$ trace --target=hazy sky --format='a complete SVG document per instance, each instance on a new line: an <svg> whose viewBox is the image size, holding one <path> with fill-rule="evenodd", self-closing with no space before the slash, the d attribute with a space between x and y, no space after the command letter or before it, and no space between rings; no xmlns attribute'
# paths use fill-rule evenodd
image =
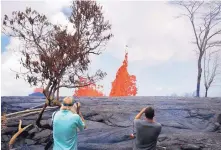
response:
<svg viewBox="0 0 221 150"><path fill-rule="evenodd" d="M181 95L194 92L196 85L196 73L197 69L195 47L196 46L190 43L194 40L191 26L187 19L183 18L175 18L181 13L180 9L173 6L164 1L105 1L99 1L103 6L103 10L105 14L105 18L109 20L112 25L112 32L114 36L109 42L105 50L102 55L92 58L92 63L89 69L93 71L100 68L108 74L99 84L104 85L104 94L109 95L111 84L115 77L117 69L121 66L124 56L126 43L129 47L129 65L128 72L137 77L138 96L162 96L170 95L174 93ZM5 36L1 35L1 55L2 62L1 87L1 96L24 96L32 93L35 87L30 87L23 79L15 80L15 73L10 70L20 70L19 55L11 51L19 48L19 41ZM47 15L48 18L54 23L67 24L67 17L70 0L47 0L45 1L5 1L1 2L1 17L5 14L10 14L15 10L23 10L28 6ZM209 96L221 96L221 81L211 88L209 92ZM61 89L61 95L73 95L73 89ZM202 95L204 92L204 88L202 85Z"/></svg>

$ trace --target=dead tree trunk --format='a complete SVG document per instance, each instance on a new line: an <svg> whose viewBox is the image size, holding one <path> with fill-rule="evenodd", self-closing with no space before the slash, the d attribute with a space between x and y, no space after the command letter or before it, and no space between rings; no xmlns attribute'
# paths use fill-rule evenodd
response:
<svg viewBox="0 0 221 150"><path fill-rule="evenodd" d="M22 121L20 120L19 122L17 134L16 132L12 137L9 142L9 146L8 144L9 148L10 150L12 146L19 135L25 130L29 127L33 125L31 124L30 124L26 126L23 128L22 127Z"/></svg>
<svg viewBox="0 0 221 150"><path fill-rule="evenodd" d="M205 97L207 97L208 93L208 88L204 89L206 90L205 93Z"/></svg>
<svg viewBox="0 0 221 150"><path fill-rule="evenodd" d="M198 71L197 80L197 84L196 97L200 97L200 87L201 83L202 69L201 63L202 59L202 55L201 54L198 60Z"/></svg>
<svg viewBox="0 0 221 150"><path fill-rule="evenodd" d="M36 121L36 124L39 128L48 129L52 130L52 126L51 126L48 124L42 125L41 123L41 119L44 112L47 106L47 104L45 104L40 113L39 114L39 115Z"/></svg>
<svg viewBox="0 0 221 150"><path fill-rule="evenodd" d="M204 81L205 93L205 97L209 96L208 95L208 91L212 85L213 85L216 80L219 74L220 75L221 73L220 68L221 64L219 63L220 59L220 53L219 55L220 50L214 51L211 50L210 52L208 49L208 52L205 52L204 59ZM211 63L212 60L212 65Z"/></svg>
<svg viewBox="0 0 221 150"><path fill-rule="evenodd" d="M196 97L200 97L201 80L202 72L202 58L206 52L207 51L212 48L215 48L220 47L221 43L220 38L221 34L221 30L220 26L221 22L221 2L219 1L207 1L209 2L203 1L173 1L172 4L175 4L184 8L185 12L186 13L180 15L188 18L192 26L193 31L195 39L194 43L196 44L198 53L197 68L197 78L196 93Z"/></svg>

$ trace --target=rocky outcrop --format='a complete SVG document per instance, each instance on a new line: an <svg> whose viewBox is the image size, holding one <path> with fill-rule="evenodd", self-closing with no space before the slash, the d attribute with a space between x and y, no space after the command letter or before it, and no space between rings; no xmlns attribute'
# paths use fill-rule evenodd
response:
<svg viewBox="0 0 221 150"><path fill-rule="evenodd" d="M129 138L129 134L133 133L133 118L143 107L152 106L156 109L156 120L163 125L162 132L158 140L158 150L162 150L164 146L168 150L217 150L221 149L221 127L220 123L221 111L221 98L195 98L149 97L132 97L110 98L103 97L101 98L81 98L77 100L83 104L81 109L86 121L88 128L84 131L79 133L78 146L80 150L132 150L132 146L134 141ZM52 131L48 130L43 130L36 127L35 123L38 113L32 114L20 117L18 116L13 119L7 121L7 128L2 131L2 149L6 149L8 142L14 133L17 132L18 128L19 119L22 119L22 127L32 123L33 125L20 135L13 146L16 149L24 148L34 150L43 150L52 139ZM2 98L2 104L11 106L15 105L16 101L15 99L22 99L22 102L17 101L21 107L23 102L25 105L24 109L26 109L28 104L31 107L42 104L45 99L29 98L23 98L6 97L6 99ZM51 124L51 115L57 108L52 109L48 109L43 115L42 124Z"/></svg>

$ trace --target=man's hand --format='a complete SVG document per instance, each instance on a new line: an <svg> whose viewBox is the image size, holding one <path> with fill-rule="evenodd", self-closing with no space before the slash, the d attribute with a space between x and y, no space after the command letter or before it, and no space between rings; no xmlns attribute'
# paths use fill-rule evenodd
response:
<svg viewBox="0 0 221 150"><path fill-rule="evenodd" d="M146 108L144 108L140 111L143 113L145 112Z"/></svg>
<svg viewBox="0 0 221 150"><path fill-rule="evenodd" d="M131 134L129 135L130 139L134 139L135 137L135 135L133 134Z"/></svg>
<svg viewBox="0 0 221 150"><path fill-rule="evenodd" d="M136 115L135 119L140 119L143 113L145 112L146 108L144 108Z"/></svg>

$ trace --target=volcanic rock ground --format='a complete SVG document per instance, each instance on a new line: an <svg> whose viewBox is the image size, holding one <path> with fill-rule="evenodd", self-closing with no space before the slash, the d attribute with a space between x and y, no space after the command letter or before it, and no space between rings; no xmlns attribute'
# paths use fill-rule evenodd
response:
<svg viewBox="0 0 221 150"><path fill-rule="evenodd" d="M143 107L152 106L156 109L156 120L162 124L162 131L159 137L158 144L158 150L161 150L163 146L168 150L221 150L221 98L193 98L171 97L127 97L109 98L105 97L99 98L85 98L76 99L82 103L82 107L81 110L86 120L88 128L84 131L78 134L78 144L79 150L132 150L132 145L134 141L127 136L133 132L133 118ZM50 139L51 137L51 130L42 130L33 125L20 135L13 146L14 149L19 149L42 150ZM27 109L41 104L44 102L44 98L34 97L2 97L2 111L9 113ZM34 122L37 117L37 113L33 114L20 116L12 116L15 118L7 120L7 128L2 131L1 139L2 149L6 149L8 142L14 133L17 132L19 119L23 121L22 126L24 126ZM51 115L57 108L52 109L47 109L43 116L42 123L51 123Z"/></svg>

